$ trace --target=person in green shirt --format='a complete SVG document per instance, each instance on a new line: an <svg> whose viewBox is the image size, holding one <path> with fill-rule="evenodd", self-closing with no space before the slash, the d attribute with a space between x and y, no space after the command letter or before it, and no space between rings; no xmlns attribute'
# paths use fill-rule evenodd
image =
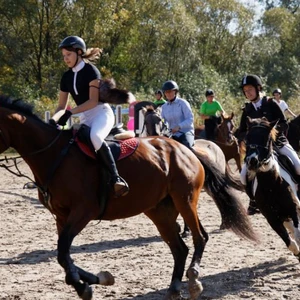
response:
<svg viewBox="0 0 300 300"><path fill-rule="evenodd" d="M167 101L163 99L163 92L161 90L157 90L155 93L155 97L156 99L153 103L155 104L156 108L162 105L167 102Z"/></svg>
<svg viewBox="0 0 300 300"><path fill-rule="evenodd" d="M225 112L221 105L218 101L214 99L214 91L210 89L208 89L205 94L206 97L206 101L201 105L200 110L200 116L204 121L206 137L206 139L214 141L215 137L215 132L217 125L221 123L221 119L220 114L224 116Z"/></svg>

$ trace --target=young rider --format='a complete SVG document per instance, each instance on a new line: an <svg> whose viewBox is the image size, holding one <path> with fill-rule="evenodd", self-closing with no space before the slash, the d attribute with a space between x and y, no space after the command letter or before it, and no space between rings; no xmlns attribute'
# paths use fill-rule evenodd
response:
<svg viewBox="0 0 300 300"><path fill-rule="evenodd" d="M200 116L204 121L206 137L209 140L214 141L215 139L215 131L217 127L221 122L221 117L217 115L220 114L224 116L225 112L221 105L218 101L214 99L215 95L213 90L209 89L205 92L206 100L201 106L200 109Z"/></svg>
<svg viewBox="0 0 300 300"><path fill-rule="evenodd" d="M184 99L178 97L179 88L176 82L171 80L168 80L163 84L162 89L166 99L167 99L167 103L163 104L161 108L161 116L165 123L166 122L172 133L172 138L190 148L194 145L194 118L192 110L190 104Z"/></svg>
<svg viewBox="0 0 300 300"><path fill-rule="evenodd" d="M272 96L273 94L273 98L274 96L273 101L277 103L285 115L285 113L287 113L295 118L296 116L289 108L286 102L282 99L281 100L281 96L282 94L281 89L277 88L273 91Z"/></svg>
<svg viewBox="0 0 300 300"><path fill-rule="evenodd" d="M287 120L280 108L272 99L268 99L265 97L261 97L262 85L261 79L256 75L247 75L242 78L241 87L245 96L250 102L246 103L241 118L239 130L240 135L239 139L241 140L245 137L247 130L247 117L254 118L259 118L266 117L269 122L278 121L276 128L279 131L275 142L276 150L281 154L288 156L292 161L294 165L296 173L300 176L300 161L297 154L288 142L285 133L288 128ZM253 214L257 212L256 205L251 191L251 187L247 179L247 169L246 164L244 164L241 171L241 182L245 185L247 193L250 199L250 202L248 210L248 214Z"/></svg>
<svg viewBox="0 0 300 300"><path fill-rule="evenodd" d="M115 195L119 196L127 194L129 190L128 186L124 179L119 176L113 156L109 147L104 139L107 137L114 124L114 114L109 104L99 102L99 83L101 76L99 70L91 63L95 60L99 58L101 51L99 48L92 48L86 49L86 45L83 39L77 36L68 36L59 44L59 49L61 49L64 61L69 68L62 76L60 84L59 102L56 111L65 111L56 124L64 126L72 114L76 114L80 113L80 123L84 123L91 128L90 137L96 153L97 159L104 164L110 173ZM71 94L77 106L69 110L66 110L69 94Z"/></svg>

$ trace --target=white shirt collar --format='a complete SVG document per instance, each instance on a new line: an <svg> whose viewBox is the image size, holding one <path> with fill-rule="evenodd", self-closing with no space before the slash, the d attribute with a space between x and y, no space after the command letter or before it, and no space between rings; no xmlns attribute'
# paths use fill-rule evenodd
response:
<svg viewBox="0 0 300 300"><path fill-rule="evenodd" d="M85 63L82 59L82 61L78 63L75 67L72 68L72 70L74 73L79 72L82 68L83 70L84 65L85 67Z"/></svg>
<svg viewBox="0 0 300 300"><path fill-rule="evenodd" d="M262 103L262 99L259 99L258 101L254 103L253 101L252 104L254 106L255 110L257 110L261 107Z"/></svg>

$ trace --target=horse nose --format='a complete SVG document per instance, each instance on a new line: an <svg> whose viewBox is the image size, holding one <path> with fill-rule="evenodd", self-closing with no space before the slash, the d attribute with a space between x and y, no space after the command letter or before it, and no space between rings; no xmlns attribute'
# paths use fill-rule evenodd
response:
<svg viewBox="0 0 300 300"><path fill-rule="evenodd" d="M251 170L257 169L259 164L258 158L255 154L255 156L251 156L247 158L246 157L246 162L248 166L249 171L250 170L253 169Z"/></svg>

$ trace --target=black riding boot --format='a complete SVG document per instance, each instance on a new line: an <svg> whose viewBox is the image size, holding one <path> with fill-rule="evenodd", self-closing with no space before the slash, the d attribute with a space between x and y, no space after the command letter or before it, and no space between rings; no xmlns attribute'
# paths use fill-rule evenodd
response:
<svg viewBox="0 0 300 300"><path fill-rule="evenodd" d="M260 212L258 208L257 207L256 202L254 198L254 196L252 192L252 182L247 182L247 185L245 187L245 191L248 196L250 199L249 205L247 210L247 214L249 215L253 215Z"/></svg>
<svg viewBox="0 0 300 300"><path fill-rule="evenodd" d="M123 178L119 176L114 159L111 152L110 148L105 141L104 141L101 147L96 153L97 158L100 162L104 164L105 168L108 170L111 175L111 179L115 194L116 197L123 196L124 196L129 192L129 188L127 183L126 182Z"/></svg>

